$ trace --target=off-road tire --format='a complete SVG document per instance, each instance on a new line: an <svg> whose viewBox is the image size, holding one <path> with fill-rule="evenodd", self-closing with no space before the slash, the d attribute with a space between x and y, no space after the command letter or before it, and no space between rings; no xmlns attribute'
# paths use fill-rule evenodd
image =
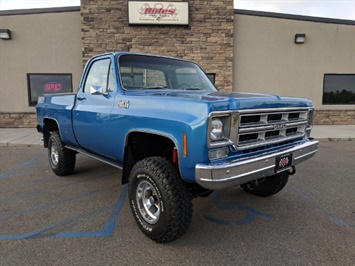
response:
<svg viewBox="0 0 355 266"><path fill-rule="evenodd" d="M257 180L257 182L249 182L240 186L247 192L257 196L266 197L271 196L279 192L284 188L288 181L289 174L285 172L283 172L261 179Z"/></svg>
<svg viewBox="0 0 355 266"><path fill-rule="evenodd" d="M64 147L64 145L61 140L59 132L51 132L48 143L48 157L51 168L56 175L60 176L64 176L73 173L75 165L76 159L76 154L75 152Z"/></svg>
<svg viewBox="0 0 355 266"><path fill-rule="evenodd" d="M131 171L129 181L129 200L131 209L134 217L139 227L144 234L153 240L159 243L164 243L172 241L183 235L187 231L192 219L192 197L188 188L181 178L175 165L170 162L166 159L161 157L149 157L136 163ZM151 208L151 202L153 202L154 212L159 213L155 218L149 217L146 207ZM142 199L142 197L150 202L147 206ZM147 188L144 193L139 193L143 188Z"/></svg>

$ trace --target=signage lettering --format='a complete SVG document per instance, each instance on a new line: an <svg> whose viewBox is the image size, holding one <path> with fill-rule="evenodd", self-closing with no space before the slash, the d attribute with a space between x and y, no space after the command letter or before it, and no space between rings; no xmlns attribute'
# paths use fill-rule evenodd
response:
<svg viewBox="0 0 355 266"><path fill-rule="evenodd" d="M129 1L129 24L148 24L155 25L153 24L162 25L188 25L189 21L188 16L189 13L188 2L151 2L133 1Z"/></svg>
<svg viewBox="0 0 355 266"><path fill-rule="evenodd" d="M49 82L45 84L42 87L42 89L46 92L58 92L62 90L63 86L60 82Z"/></svg>
<svg viewBox="0 0 355 266"><path fill-rule="evenodd" d="M175 11L171 9L155 8L145 8L144 13L145 14L167 14L172 15L176 12Z"/></svg>

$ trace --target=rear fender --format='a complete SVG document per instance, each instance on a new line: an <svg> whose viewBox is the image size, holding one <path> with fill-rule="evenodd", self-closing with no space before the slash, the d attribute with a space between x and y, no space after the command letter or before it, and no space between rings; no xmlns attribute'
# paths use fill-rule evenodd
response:
<svg viewBox="0 0 355 266"><path fill-rule="evenodd" d="M49 147L48 146L49 136L50 138L50 133L54 131L58 131L60 134L59 125L59 124L55 119L51 118L45 118L43 122L43 127L42 131L43 135L43 143L45 148Z"/></svg>

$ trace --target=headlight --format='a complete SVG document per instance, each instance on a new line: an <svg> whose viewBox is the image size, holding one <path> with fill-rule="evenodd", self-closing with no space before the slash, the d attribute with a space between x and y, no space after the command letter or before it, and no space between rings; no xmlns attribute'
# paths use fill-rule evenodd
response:
<svg viewBox="0 0 355 266"><path fill-rule="evenodd" d="M231 132L233 132L235 136L237 135L232 127L232 120L233 114L229 111L217 111L209 114L206 138L207 138L207 147L211 148L224 147L222 146L232 145L233 143L230 138L231 138ZM237 125L233 127L237 130Z"/></svg>
<svg viewBox="0 0 355 266"><path fill-rule="evenodd" d="M223 136L223 124L221 120L217 118L213 118L211 122L211 129L210 136L211 140L216 141L216 140L220 140Z"/></svg>

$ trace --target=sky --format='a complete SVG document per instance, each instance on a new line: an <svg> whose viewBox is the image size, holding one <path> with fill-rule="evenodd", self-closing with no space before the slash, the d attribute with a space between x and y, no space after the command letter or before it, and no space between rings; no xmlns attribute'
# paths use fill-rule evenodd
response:
<svg viewBox="0 0 355 266"><path fill-rule="evenodd" d="M263 11L281 13L301 15L319 17L355 20L355 0L234 0L234 9L241 9ZM0 10L26 9L31 8L57 7L64 6L80 6L80 0L0 0Z"/></svg>

